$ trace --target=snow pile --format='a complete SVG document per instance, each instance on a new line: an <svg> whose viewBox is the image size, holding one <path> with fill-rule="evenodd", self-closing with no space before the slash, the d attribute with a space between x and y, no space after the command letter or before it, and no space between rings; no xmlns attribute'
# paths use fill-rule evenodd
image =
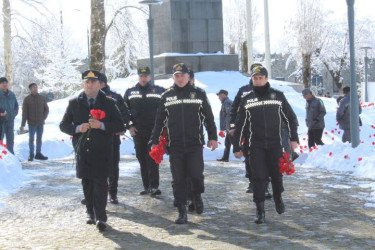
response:
<svg viewBox="0 0 375 250"><path fill-rule="evenodd" d="M20 186L27 178L25 174L23 173L21 164L17 158L13 155L4 147L0 145L0 198L3 197L12 191L16 190L16 188Z"/></svg>

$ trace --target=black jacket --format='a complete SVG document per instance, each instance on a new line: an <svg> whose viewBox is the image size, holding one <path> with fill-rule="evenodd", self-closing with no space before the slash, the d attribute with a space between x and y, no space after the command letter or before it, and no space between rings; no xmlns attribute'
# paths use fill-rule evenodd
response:
<svg viewBox="0 0 375 250"><path fill-rule="evenodd" d="M158 109L154 128L152 132L151 139L152 144L158 144L161 136L163 135L163 130L166 129L167 135L168 146L181 146L185 147L205 144L203 129L203 124L206 128L208 133L208 140L217 140L217 131L212 110L207 98L205 91L189 84L182 88L175 85L163 93Z"/></svg>
<svg viewBox="0 0 375 250"><path fill-rule="evenodd" d="M269 83L267 83L265 87L266 90L264 94L257 93L254 90L244 96L240 105L235 125L236 132L235 130L233 146L234 146L233 152L239 152L240 150L242 139L247 130L249 136L248 140L244 142L251 146L266 148L270 148L277 147L282 145L282 138L281 133L282 121L284 120L287 125L290 135L290 141L298 141L297 128L298 124L296 116L294 112L282 92L269 87Z"/></svg>
<svg viewBox="0 0 375 250"><path fill-rule="evenodd" d="M127 109L128 118L126 119L127 123L127 128L134 126L138 129L147 129L151 130L153 128L155 121L155 117L161 96L161 94L166 90L163 88L149 83L143 88L139 83L134 87L129 89L125 92L124 99L125 105Z"/></svg>
<svg viewBox="0 0 375 250"><path fill-rule="evenodd" d="M73 140L72 140L76 155L76 174L78 178L90 179L97 178L108 178L110 169L112 165L112 153L113 133L124 131L124 127L121 116L112 98L106 97L104 93L100 91L99 92L95 102L94 109L99 109L105 112L105 118L101 120L104 123L105 131L98 129L90 129L87 133L87 139L78 143L82 133L76 133L76 127L83 123L87 123L90 116L89 113L89 108L86 95L82 92L78 97L71 100L70 101L62 120L60 124L60 130L63 132L73 136Z"/></svg>
<svg viewBox="0 0 375 250"><path fill-rule="evenodd" d="M250 80L249 84L242 86L238 91L232 104L231 110L230 113L230 129L234 129L235 127L235 123L239 108L242 98L250 92L253 88L253 85L251 77Z"/></svg>

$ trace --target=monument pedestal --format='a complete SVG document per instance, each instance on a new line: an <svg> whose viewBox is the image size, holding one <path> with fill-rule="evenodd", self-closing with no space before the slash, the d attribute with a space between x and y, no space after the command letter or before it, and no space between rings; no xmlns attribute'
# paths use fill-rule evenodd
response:
<svg viewBox="0 0 375 250"><path fill-rule="evenodd" d="M154 74L172 74L172 69L174 64L180 63L184 63L191 69L195 72L208 71L239 71L239 64L238 55L234 54L224 54L220 53L210 54L187 54L167 53L163 53L165 54L158 55L154 57ZM149 66L149 58L143 58L137 60L137 67Z"/></svg>

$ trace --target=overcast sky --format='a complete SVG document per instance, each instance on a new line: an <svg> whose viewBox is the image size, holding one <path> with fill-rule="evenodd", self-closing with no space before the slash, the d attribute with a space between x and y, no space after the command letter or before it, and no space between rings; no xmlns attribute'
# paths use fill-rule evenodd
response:
<svg viewBox="0 0 375 250"><path fill-rule="evenodd" d="M89 24L90 0L45 0L47 6L59 10L60 8L60 3L63 11L64 26L72 32L73 36L83 48L87 45L87 38L86 36L87 28ZM295 6L296 0L268 0L269 8L270 26L271 52L279 51L280 47L285 46L284 38L285 22L295 15ZM346 18L347 12L347 7L346 0L322 0L324 10L331 11L332 14L338 18ZM259 12L259 27L257 30L257 35L260 39L254 42L255 49L258 51L264 51L263 25L264 21L263 12L263 0L252 0L253 5ZM370 16L375 22L375 15L373 14L375 10L375 0L355 0L355 16ZM132 5L137 5L139 1L137 0L127 1ZM146 23L147 16L140 14L140 18ZM227 2L231 0L223 0Z"/></svg>

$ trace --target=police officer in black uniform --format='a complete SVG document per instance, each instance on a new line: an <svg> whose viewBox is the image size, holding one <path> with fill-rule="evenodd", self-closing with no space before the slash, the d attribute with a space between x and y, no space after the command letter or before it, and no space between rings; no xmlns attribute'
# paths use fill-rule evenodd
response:
<svg viewBox="0 0 375 250"><path fill-rule="evenodd" d="M124 131L114 134L113 143L113 165L112 174L109 178L108 186L108 190L110 197L110 202L113 204L119 204L117 195L118 189L119 172L120 150L120 143L121 145L120 135L123 135L125 132L125 126ZM123 120L124 124L126 124L127 115L127 111L124 102L124 100L121 95L111 91L110 87L107 83L107 77L104 73L100 73L99 79L100 83L101 90L104 92L107 97L111 97L115 102L116 107L119 109L121 116Z"/></svg>
<svg viewBox="0 0 375 250"><path fill-rule="evenodd" d="M86 202L87 216L86 224L96 224L97 228L101 231L105 230L107 218L106 212L107 196L107 179L110 174L113 158L112 154L113 134L124 131L124 125L120 114L112 98L106 97L104 93L100 91L100 87L99 78L100 72L92 70L88 70L82 74L84 91L76 98L70 100L67 108L60 125L61 131L73 136L72 140L75 152L76 170L76 174L78 178L82 179L83 190ZM99 120L92 118L89 111L93 109L99 109L105 113L105 117Z"/></svg>
<svg viewBox="0 0 375 250"><path fill-rule="evenodd" d="M124 99L126 108L127 108L129 117L127 119L128 122L127 127L130 133L133 138L136 152L136 156L140 164L142 180L144 189L139 193L142 195L148 194L155 195L159 195L162 193L159 189L159 165L149 156L150 146L148 144L155 121L155 117L158 105L162 94L165 90L164 88L154 85L151 81L150 71L149 67L142 67L138 69L139 81L134 88L130 88L125 92Z"/></svg>
<svg viewBox="0 0 375 250"><path fill-rule="evenodd" d="M207 146L213 150L217 148L217 132L211 107L204 91L189 84L188 68L185 64L181 63L173 66L173 75L174 85L162 95L162 98L158 108L156 119L151 138L152 148L158 144L164 130L167 130L167 145L170 156L170 161L172 176L172 185L175 202L178 209L179 215L175 222L178 224L183 224L187 223L187 183L186 179L188 175L191 181L194 198L196 213L203 213L203 202L200 194L204 192L204 177L203 172L204 168L203 155L204 136L203 131L203 124L206 128L208 133L208 142Z"/></svg>
<svg viewBox="0 0 375 250"><path fill-rule="evenodd" d="M249 145L250 153L250 166L252 170L254 186L254 193L253 200L256 204L256 223L260 224L265 222L265 215L264 206L266 182L270 175L272 185L276 211L280 214L284 213L285 209L281 194L284 191L282 179L282 175L279 168L279 158L282 157L282 146L281 129L282 119L286 123L290 134L290 146L292 150L296 149L298 140L296 116L283 93L270 87L267 69L261 66L256 66L251 72L254 88L247 95L242 98L235 124L234 143L233 143L235 155L238 159L244 155L241 151L241 141L244 134L249 133L249 138L244 142Z"/></svg>
<svg viewBox="0 0 375 250"><path fill-rule="evenodd" d="M230 113L230 127L229 134L233 137L235 130L235 123L239 108L240 103L243 97L249 93L253 88L253 83L251 77L249 83L241 87L238 91L232 104L232 107ZM243 145L243 149L245 160L246 177L249 179L249 185L246 191L248 193L253 193L253 189L252 174L250 165L249 160L249 150L246 143L244 144ZM269 191L268 186L269 182L268 181L266 188L266 198L268 199L272 198L272 195ZM250 70L251 70L255 67L259 66L263 66L259 63L255 63L251 65ZM244 138L248 140L248 135L245 135Z"/></svg>

